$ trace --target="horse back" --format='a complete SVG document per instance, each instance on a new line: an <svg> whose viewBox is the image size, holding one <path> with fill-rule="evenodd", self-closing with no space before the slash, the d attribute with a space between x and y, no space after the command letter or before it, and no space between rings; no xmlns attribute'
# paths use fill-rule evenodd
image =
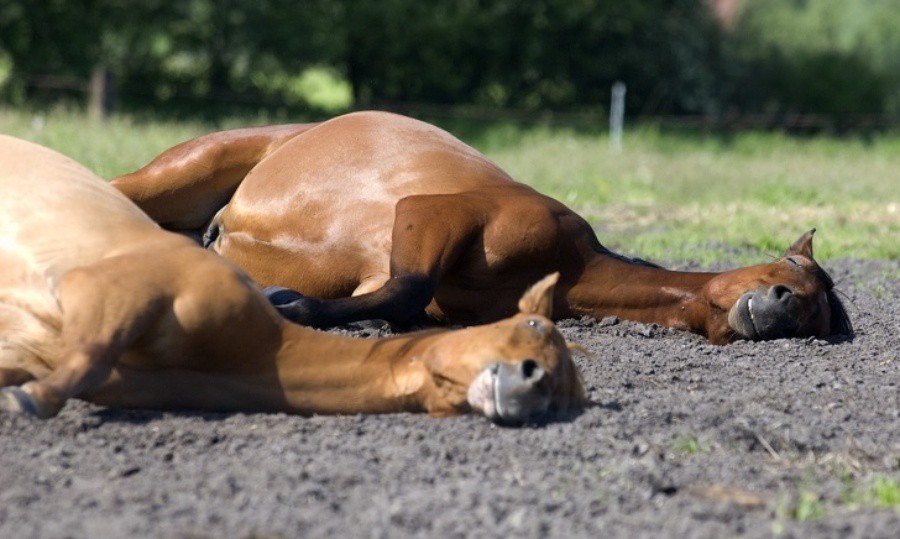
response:
<svg viewBox="0 0 900 539"><path fill-rule="evenodd" d="M409 118L385 112L359 112L332 119L286 142L252 169L237 189L222 217L225 232L243 232L269 242L295 242L310 247L330 240L339 245L379 242L388 247L395 209L401 199L418 195L455 194L491 187L502 188L518 185L483 155L437 127Z"/></svg>
<svg viewBox="0 0 900 539"><path fill-rule="evenodd" d="M82 166L61 154L29 142L0 135L0 242L8 254L54 281L63 273L74 267L87 264L114 253L135 234L158 229L157 225L120 193Z"/></svg>
<svg viewBox="0 0 900 539"><path fill-rule="evenodd" d="M54 294L60 278L72 268L92 263L117 249L120 241L137 230L158 230L157 226L123 196L76 162L51 150L23 140L0 135L0 367L22 369L38 375L47 370L57 355L62 312Z"/></svg>
<svg viewBox="0 0 900 539"><path fill-rule="evenodd" d="M139 170L115 178L111 183L158 223L170 230L196 230L205 225L219 209L224 206L249 171L268 155L289 139L315 127L315 123L235 129L204 135L177 145L165 151Z"/></svg>

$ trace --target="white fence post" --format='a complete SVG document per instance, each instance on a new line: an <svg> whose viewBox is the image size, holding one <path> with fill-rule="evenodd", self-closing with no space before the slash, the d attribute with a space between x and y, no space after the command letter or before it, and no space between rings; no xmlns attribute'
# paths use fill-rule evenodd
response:
<svg viewBox="0 0 900 539"><path fill-rule="evenodd" d="M609 118L610 128L610 147L617 152L621 151L622 147L622 138L624 118L624 109L626 89L626 85L621 81L617 81L612 85L610 112Z"/></svg>
<svg viewBox="0 0 900 539"><path fill-rule="evenodd" d="M88 110L91 117L98 120L105 120L109 115L113 106L113 84L111 71L106 65L98 65L93 69L88 89Z"/></svg>

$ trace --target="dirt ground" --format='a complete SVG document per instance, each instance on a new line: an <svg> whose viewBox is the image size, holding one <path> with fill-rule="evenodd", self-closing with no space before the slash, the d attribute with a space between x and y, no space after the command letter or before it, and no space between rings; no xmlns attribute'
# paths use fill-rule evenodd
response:
<svg viewBox="0 0 900 539"><path fill-rule="evenodd" d="M443 419L407 415L300 418L281 415L229 415L112 410L73 400L56 419L41 422L0 414L0 537L634 537L653 536L692 537L895 537L900 527L900 508L880 508L870 493L877 481L900 481L900 261L842 261L827 264L845 296L858 333L853 341L784 340L714 347L689 334L611 319L562 321L564 335L588 348L590 354L577 358L595 406L578 415L517 429L497 427L478 417ZM383 333L387 330L371 324L350 329L361 336Z"/></svg>

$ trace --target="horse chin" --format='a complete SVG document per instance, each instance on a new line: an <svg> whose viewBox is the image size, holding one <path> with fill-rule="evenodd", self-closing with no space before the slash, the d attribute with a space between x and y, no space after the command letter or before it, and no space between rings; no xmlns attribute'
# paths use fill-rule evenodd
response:
<svg viewBox="0 0 900 539"><path fill-rule="evenodd" d="M476 411L494 422L501 421L496 400L496 393L497 375L495 371L489 367L482 370L468 388L467 399L470 406Z"/></svg>
<svg viewBox="0 0 900 539"><path fill-rule="evenodd" d="M743 339L754 340L760 340L761 338L756 328L753 316L752 308L753 292L749 292L742 295L729 311L728 318L729 327Z"/></svg>

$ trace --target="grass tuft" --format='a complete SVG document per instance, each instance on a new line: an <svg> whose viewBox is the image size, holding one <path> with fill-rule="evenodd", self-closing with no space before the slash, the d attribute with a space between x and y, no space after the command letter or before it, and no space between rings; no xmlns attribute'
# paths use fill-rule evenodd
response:
<svg viewBox="0 0 900 539"><path fill-rule="evenodd" d="M900 478L883 475L876 475L867 483L861 486L848 482L845 486L845 491L843 497L843 502L850 506L900 509Z"/></svg>
<svg viewBox="0 0 900 539"><path fill-rule="evenodd" d="M690 435L678 438L673 445L675 449L682 454L692 456L709 453L712 449L711 445L695 436Z"/></svg>

